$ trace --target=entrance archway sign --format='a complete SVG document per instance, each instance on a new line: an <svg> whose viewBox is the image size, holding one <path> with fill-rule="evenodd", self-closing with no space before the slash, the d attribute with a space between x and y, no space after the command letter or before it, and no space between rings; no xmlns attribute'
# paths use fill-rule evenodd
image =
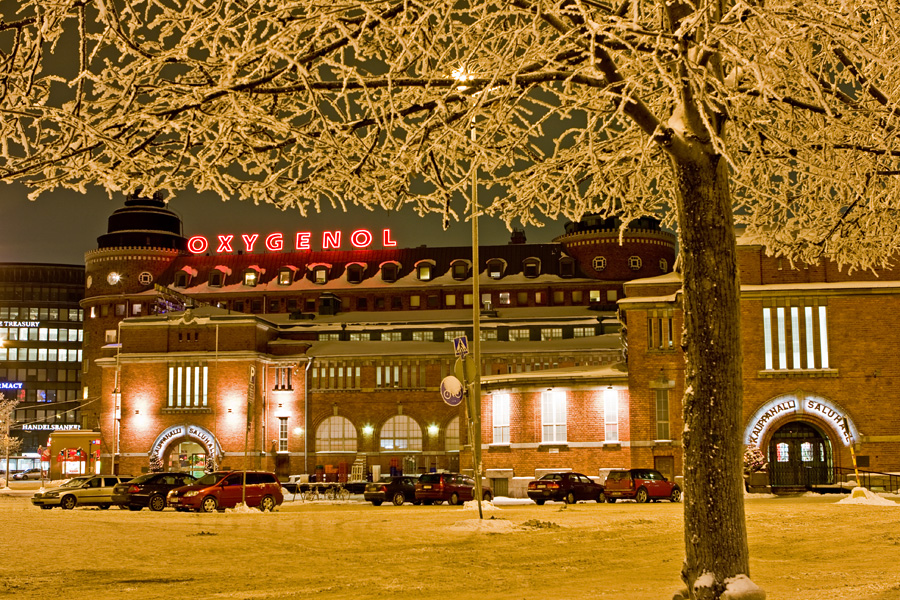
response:
<svg viewBox="0 0 900 600"><path fill-rule="evenodd" d="M858 439L858 430L845 409L834 403L819 396L799 393L779 396L763 405L753 416L749 421L744 433L744 444L757 447L773 422L782 421L783 417L800 414L812 416L825 423L834 431L845 446L851 445L854 439Z"/></svg>
<svg viewBox="0 0 900 600"><path fill-rule="evenodd" d="M189 438L198 442L206 449L207 457L211 457L217 464L223 454L220 444L213 434L204 428L196 425L184 424L169 427L162 431L154 441L149 454L151 462L154 456L161 459L169 445L174 441Z"/></svg>

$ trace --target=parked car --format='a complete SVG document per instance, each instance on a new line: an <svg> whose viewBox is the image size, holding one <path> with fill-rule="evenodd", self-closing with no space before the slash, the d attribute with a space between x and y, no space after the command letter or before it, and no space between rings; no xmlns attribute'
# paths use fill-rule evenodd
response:
<svg viewBox="0 0 900 600"><path fill-rule="evenodd" d="M417 505L421 503L416 497L416 490L415 486L419 477L405 476L392 476L384 478L377 482L371 482L366 485L364 492L364 499L375 506L379 506L389 499L395 505L399 506L407 502L411 502Z"/></svg>
<svg viewBox="0 0 900 600"><path fill-rule="evenodd" d="M75 477L64 482L59 487L35 493L32 498L32 503L44 509L49 509L56 506L69 510L79 506L98 506L102 509L108 509L113 503L112 496L114 488L117 484L129 481L132 477L111 475L84 475Z"/></svg>
<svg viewBox="0 0 900 600"><path fill-rule="evenodd" d="M39 468L34 468L11 475L13 480L39 480L46 477L46 472Z"/></svg>
<svg viewBox="0 0 900 600"><path fill-rule="evenodd" d="M166 506L166 495L173 489L194 483L197 478L190 474L178 472L161 472L159 473L148 473L137 477L128 482L116 485L113 492L112 499L115 504L133 511L138 511L147 506L152 511L162 511Z"/></svg>
<svg viewBox="0 0 900 600"><path fill-rule="evenodd" d="M568 504L573 504L579 501L595 501L600 503L605 502L604 486L595 482L584 474L572 472L547 473L537 480L529 482L527 493L529 498L539 505L543 505L547 500L562 501Z"/></svg>
<svg viewBox="0 0 900 600"><path fill-rule="evenodd" d="M420 476L415 486L415 497L417 501L421 501L423 505L439 504L445 501L451 505L455 505L474 499L474 492L475 482L473 478L457 473L427 473ZM490 502L493 497L492 490L482 481L482 500Z"/></svg>
<svg viewBox="0 0 900 600"><path fill-rule="evenodd" d="M640 503L645 503L651 500L665 499L678 503L681 499L681 489L676 483L668 481L658 470L650 469L610 470L605 482L605 493L607 501L611 503L619 499L633 499Z"/></svg>
<svg viewBox="0 0 900 600"><path fill-rule="evenodd" d="M236 507L244 497L243 487L244 471L217 471L205 475L190 485L176 488L167 493L167 504L181 511L191 510L201 512L209 512ZM281 485L274 473L259 471L246 471L246 506L257 507L263 511L271 511L283 502L283 495Z"/></svg>

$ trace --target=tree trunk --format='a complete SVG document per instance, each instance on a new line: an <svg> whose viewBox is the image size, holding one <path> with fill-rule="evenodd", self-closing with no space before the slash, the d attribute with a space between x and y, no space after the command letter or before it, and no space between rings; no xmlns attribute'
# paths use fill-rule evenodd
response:
<svg viewBox="0 0 900 600"><path fill-rule="evenodd" d="M725 590L727 579L743 574L749 577L749 561L743 497L741 421L742 409L742 379L740 321L740 292L727 163L698 144L688 143L684 153L672 157L672 164L679 190L678 215L683 286L685 372L684 419L684 528L686 556L682 574L692 600L719 599Z"/></svg>

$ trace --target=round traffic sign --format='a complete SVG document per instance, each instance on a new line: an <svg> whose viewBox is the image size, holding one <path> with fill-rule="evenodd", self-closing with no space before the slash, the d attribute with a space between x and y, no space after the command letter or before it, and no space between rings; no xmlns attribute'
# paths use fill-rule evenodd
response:
<svg viewBox="0 0 900 600"><path fill-rule="evenodd" d="M460 404L462 400L464 391L462 383L454 376L450 375L445 377L442 381L440 387L441 395L446 404L452 406L456 406Z"/></svg>

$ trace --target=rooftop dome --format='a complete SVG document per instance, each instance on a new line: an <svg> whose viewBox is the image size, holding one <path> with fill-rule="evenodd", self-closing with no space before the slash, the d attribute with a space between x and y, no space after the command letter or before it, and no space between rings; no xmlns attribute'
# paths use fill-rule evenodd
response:
<svg viewBox="0 0 900 600"><path fill-rule="evenodd" d="M157 192L151 197L142 197L139 189L125 201L125 207L116 210L108 219L108 232L98 238L98 248L133 247L163 248L186 251L186 239L182 234L182 225L180 217L168 209L161 193Z"/></svg>

